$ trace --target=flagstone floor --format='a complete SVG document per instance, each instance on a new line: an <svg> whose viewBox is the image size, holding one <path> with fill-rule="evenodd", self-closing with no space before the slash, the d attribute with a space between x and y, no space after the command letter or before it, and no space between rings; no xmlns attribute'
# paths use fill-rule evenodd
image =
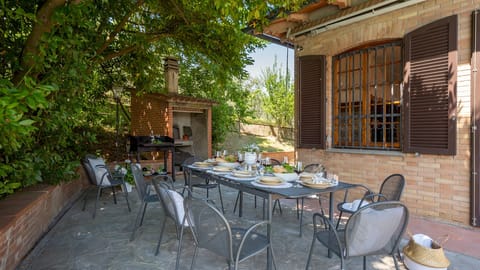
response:
<svg viewBox="0 0 480 270"><path fill-rule="evenodd" d="M177 250L177 243L174 226L169 220L167 224L159 255L153 255L158 240L163 213L159 203L153 203L148 206L143 226L138 230L136 237L133 241L129 241L135 217L140 206L136 192L129 193L133 212L128 212L123 196L118 196L119 202L116 206L107 194L102 197L96 219L92 219L92 211L95 195L91 189L88 193L88 202L86 211L81 210L84 201L78 199L58 222L39 242L18 268L18 270L93 269L174 269ZM282 200L283 213L275 212L273 219L273 247L276 259L277 269L304 269L312 238L311 218L318 200L311 198L308 204L313 207L307 207L303 236L299 238L298 223L293 200ZM261 203L255 209L252 195L245 195L244 218L239 218L233 211L237 190L222 188L227 218L234 224L249 225L262 219ZM446 254L451 263L450 270L478 269L480 258L446 250ZM340 262L338 257L327 258L327 249L318 244L315 249L310 269L339 269ZM195 269L228 269L225 260L205 250L200 250L198 256ZM189 232L184 238L180 269L189 269L193 250L193 240ZM368 269L394 269L393 260L387 256L368 257ZM241 269L266 269L266 251L239 264ZM362 258L354 258L347 262L348 269L362 269ZM217 192L210 190L210 197L218 201ZM480 249L480 244L477 240L474 247L478 253ZM183 184L183 179L178 179L177 185ZM194 192L203 193L200 188ZM401 245L407 244L405 239ZM400 263L402 270L406 268Z"/></svg>

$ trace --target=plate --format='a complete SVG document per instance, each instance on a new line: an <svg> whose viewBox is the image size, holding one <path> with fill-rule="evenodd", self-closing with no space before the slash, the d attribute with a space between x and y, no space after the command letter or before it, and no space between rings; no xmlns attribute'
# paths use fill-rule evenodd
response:
<svg viewBox="0 0 480 270"><path fill-rule="evenodd" d="M281 178L274 176L264 176L257 180L258 183L266 185L280 185L284 183L284 179L283 181Z"/></svg>
<svg viewBox="0 0 480 270"><path fill-rule="evenodd" d="M311 181L313 178L315 174L311 173L308 173L304 172L300 174L299 177L301 181Z"/></svg>
<svg viewBox="0 0 480 270"><path fill-rule="evenodd" d="M250 178L255 176L255 174L253 172L249 171L241 171L235 170L237 171L233 171L232 174L234 177L245 178Z"/></svg>
<svg viewBox="0 0 480 270"><path fill-rule="evenodd" d="M254 186L264 188L288 188L292 187L292 184L288 182L282 182L281 184L271 185L263 183L257 180L253 181L250 183Z"/></svg>
<svg viewBox="0 0 480 270"><path fill-rule="evenodd" d="M228 172L232 170L231 168L223 166L215 166L214 168L213 166L213 171L220 172Z"/></svg>
<svg viewBox="0 0 480 270"><path fill-rule="evenodd" d="M300 182L303 185L307 187L312 188L322 189L327 188L333 186L330 182L325 182L315 183L312 181L304 180Z"/></svg>
<svg viewBox="0 0 480 270"><path fill-rule="evenodd" d="M238 164L240 163L234 162L218 162L218 165L221 166L225 167L234 168L240 165Z"/></svg>
<svg viewBox="0 0 480 270"><path fill-rule="evenodd" d="M207 167L211 166L211 164L207 162L194 162L192 165L199 167Z"/></svg>

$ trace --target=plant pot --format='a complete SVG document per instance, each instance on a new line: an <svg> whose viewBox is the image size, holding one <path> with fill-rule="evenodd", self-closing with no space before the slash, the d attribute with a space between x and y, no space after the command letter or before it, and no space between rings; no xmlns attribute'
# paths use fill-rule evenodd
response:
<svg viewBox="0 0 480 270"><path fill-rule="evenodd" d="M125 186L127 190L125 191L129 192L132 192L133 186L131 184L127 183L125 183ZM122 191L125 192L124 188L125 189L123 185L120 187L122 187Z"/></svg>

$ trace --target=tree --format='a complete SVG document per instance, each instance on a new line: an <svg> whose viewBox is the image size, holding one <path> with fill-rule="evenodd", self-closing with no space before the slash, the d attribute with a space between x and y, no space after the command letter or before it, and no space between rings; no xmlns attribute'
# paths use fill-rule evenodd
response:
<svg viewBox="0 0 480 270"><path fill-rule="evenodd" d="M151 92L163 92L163 79L161 75L161 59L166 56L175 56L186 61L184 75L190 71L197 71L199 75L193 79L180 79L184 89L196 89L194 95L218 98L220 111L242 113L241 102L234 105L233 100L239 101L243 95L241 91L236 91L238 83L245 75L244 66L252 61L247 56L249 52L262 43L243 33L244 28L260 28L272 14L276 16L298 5L303 1L257 0L247 2L232 0L106 0L102 1L64 0L36 0L28 1L2 0L0 4L1 57L0 76L0 125L4 136L0 141L0 197L21 186L27 186L40 181L55 183L74 178L79 159L96 140L96 136L106 125L104 116L110 113L111 91L113 84L119 84L135 87L140 91ZM202 86L211 88L193 87L197 84ZM200 76L207 71L209 76ZM231 111L228 106L238 108Z"/></svg>
<svg viewBox="0 0 480 270"><path fill-rule="evenodd" d="M291 83L289 74L283 75L281 68L277 67L276 59L272 68L266 68L266 70L262 71L261 82L266 94L263 99L263 108L268 115L273 119L277 127L290 127L293 125L294 107L294 95L293 84Z"/></svg>

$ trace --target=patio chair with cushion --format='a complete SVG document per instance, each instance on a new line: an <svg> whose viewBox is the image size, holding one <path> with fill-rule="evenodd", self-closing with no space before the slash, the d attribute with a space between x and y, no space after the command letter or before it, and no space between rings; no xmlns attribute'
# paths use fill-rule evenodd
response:
<svg viewBox="0 0 480 270"><path fill-rule="evenodd" d="M156 248L155 255L158 255L160 251L160 247L163 236L163 234L167 220L168 219L172 220L175 226L176 232L176 236L179 241L180 237L180 233L184 218L184 198L180 193L176 191L174 187L173 182L168 175L166 181L161 181L160 177L152 179L152 183L156 192L158 199L161 203L163 208L165 217L162 223L159 240ZM182 226L188 226L188 223L186 223Z"/></svg>
<svg viewBox="0 0 480 270"><path fill-rule="evenodd" d="M104 160L93 155L89 154L83 159L81 163L87 174L89 179L90 183L97 187L97 194L93 214L93 218L95 218L96 214L97 205L101 194L102 194L103 189L111 188L115 205L117 202L116 196L116 192L115 188L120 186L123 187L125 197L129 213L131 210L128 199L128 194L124 179L124 175L116 174L112 174L109 169L106 165ZM85 210L87 201L87 193L84 198L84 204L82 210Z"/></svg>
<svg viewBox="0 0 480 270"><path fill-rule="evenodd" d="M204 248L226 259L230 270L233 264L233 269L238 269L238 264L243 261L267 249L270 249L274 266L276 267L270 240L267 235L259 232L261 228L267 229L268 221L264 221L254 224L247 228L239 228L231 227L229 223L220 210L219 210L211 203L205 200L192 197L188 197L185 201L185 206L186 220L190 226L193 235L195 248L191 264L191 269L193 269L198 251L198 248ZM177 256L177 268L181 254L181 247Z"/></svg>
<svg viewBox="0 0 480 270"><path fill-rule="evenodd" d="M349 189L346 190L343 202L339 203L337 207L339 211L339 215L336 227L338 228L339 224L340 224L343 213L353 214L361 207L366 205L372 202L385 201L399 201L403 192L405 184L405 179L403 175L399 174L392 174L387 177L383 182L378 193L375 193L366 187L362 185L357 185L357 190L360 189L364 190L364 194L362 198L354 200L348 199Z"/></svg>
<svg viewBox="0 0 480 270"><path fill-rule="evenodd" d="M152 189L150 183L147 183L144 178L143 172L139 163L136 164L132 163L131 165L131 169L139 199L141 202L140 207L138 211L134 226L130 240L133 241L136 232L140 226L142 226L146 210L149 203L155 202L159 202L159 198ZM160 175L153 176L156 179L165 181L170 180L171 182L171 177L165 174Z"/></svg>
<svg viewBox="0 0 480 270"><path fill-rule="evenodd" d="M314 232L305 270L309 268L315 243L318 241L339 257L341 262L340 269L345 270L345 260L350 258L363 256L363 269L366 270L366 256L377 255L391 255L397 270L399 269L397 260L395 256L400 241L408 223L409 217L409 212L405 205L398 201L382 201L369 204L361 208L353 214L348 221L344 229L340 230L335 229L335 227L325 215L318 213L313 215Z"/></svg>

